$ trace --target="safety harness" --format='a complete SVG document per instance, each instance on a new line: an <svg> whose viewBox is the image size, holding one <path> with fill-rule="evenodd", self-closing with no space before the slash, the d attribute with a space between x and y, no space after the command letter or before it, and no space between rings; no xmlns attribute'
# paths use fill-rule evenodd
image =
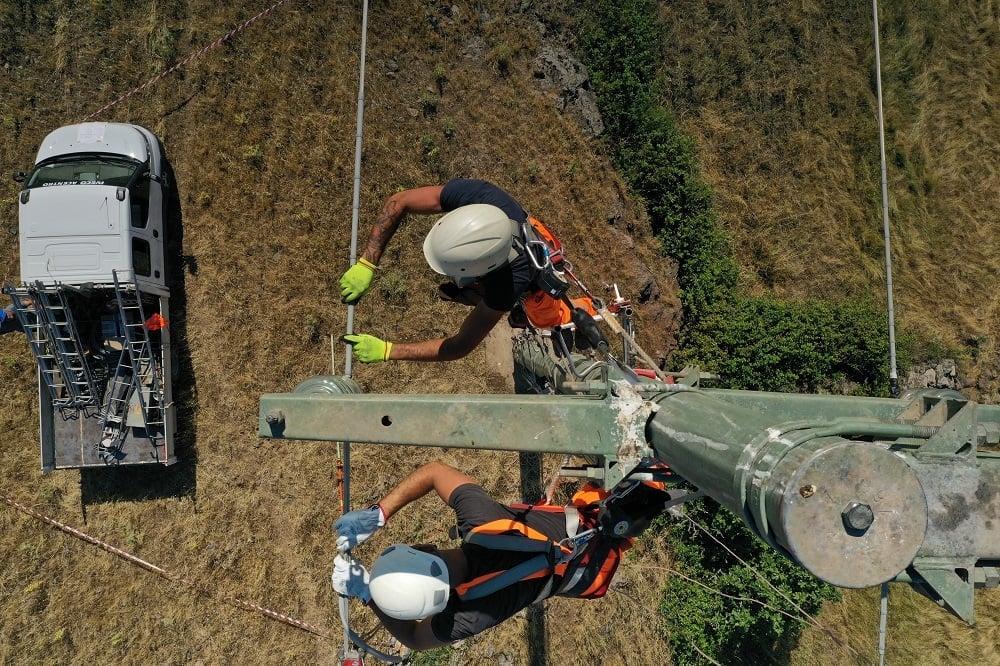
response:
<svg viewBox="0 0 1000 666"><path fill-rule="evenodd" d="M556 237L542 222L533 216L529 216L527 222L521 224L521 238L515 237L515 245L520 253L525 254L536 271L535 284L538 288L527 293L522 302L528 319L536 328L547 328L567 324L571 321L573 308L582 307L592 315L598 314L589 297L570 300L566 295L570 285L566 279L566 270L570 265L565 256L561 242Z"/></svg>
<svg viewBox="0 0 1000 666"><path fill-rule="evenodd" d="M597 484L587 483L573 497L570 505L563 507L520 504L510 507L516 510L565 512L568 538L557 541L515 519L494 520L473 528L464 538L465 543L495 550L535 553L533 557L510 569L490 573L457 586L456 593L463 600L480 599L518 582L546 577L548 581L535 601L556 595L579 598L598 598L604 596L624 553L654 518L674 503L683 492L666 490L663 481L622 481L610 494Z"/></svg>

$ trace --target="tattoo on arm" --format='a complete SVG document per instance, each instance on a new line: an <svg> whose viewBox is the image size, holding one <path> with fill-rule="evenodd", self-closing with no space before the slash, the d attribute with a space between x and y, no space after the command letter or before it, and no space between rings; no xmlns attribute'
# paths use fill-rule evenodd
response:
<svg viewBox="0 0 1000 666"><path fill-rule="evenodd" d="M363 254L364 258L377 265L385 248L398 228L400 222L406 211L392 196L385 204L374 222L366 248Z"/></svg>

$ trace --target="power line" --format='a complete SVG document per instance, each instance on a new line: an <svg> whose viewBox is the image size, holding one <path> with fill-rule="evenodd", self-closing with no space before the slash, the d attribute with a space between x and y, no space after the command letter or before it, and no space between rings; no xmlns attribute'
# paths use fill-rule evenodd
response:
<svg viewBox="0 0 1000 666"><path fill-rule="evenodd" d="M894 321L894 307L892 283L892 267L890 237L888 191L884 131L883 98L882 89L879 30L878 1L873 0L872 5L878 116L883 224L886 277L888 332L890 351L890 395L897 399L900 394L899 384L897 375ZM879 633L878 642L879 665L885 664L886 629L888 610L888 582L881 585Z"/></svg>
<svg viewBox="0 0 1000 666"><path fill-rule="evenodd" d="M101 108L85 117L83 121L89 121L100 114L122 102L146 88L151 86L190 62L213 50L246 29L255 22L269 14L290 0L279 0L275 4L263 10L251 18L245 21L225 35L179 62L168 69L155 76L145 83L137 87Z"/></svg>
<svg viewBox="0 0 1000 666"><path fill-rule="evenodd" d="M99 539L17 502L7 495L0 495L0 500L19 511L48 524L68 534L98 547L146 570L169 580L180 583L202 594L228 603L244 610L255 612L326 639L331 638L314 625L268 608L256 603L250 602L234 597L228 597L214 591L203 585L151 563Z"/></svg>
<svg viewBox="0 0 1000 666"><path fill-rule="evenodd" d="M353 265L357 259L358 233L360 214L360 201L362 158L362 145L364 121L366 54L367 46L368 0L362 2L362 16L355 141L351 234L349 261L348 265ZM354 645L360 646L384 661L396 661L372 649L350 629L349 600L345 597L338 597L338 608L343 627L343 661L355 654ZM342 452L342 459L338 456L338 470L343 472L338 476L341 484L342 513L350 511L350 498L351 442L344 441L342 447L338 446L338 454ZM355 303L350 303L347 310L346 333L351 335L354 330ZM345 357L345 376L349 378L352 374L353 349L348 345Z"/></svg>
<svg viewBox="0 0 1000 666"><path fill-rule="evenodd" d="M888 314L888 329L890 352L890 372L889 376L891 397L898 397L900 392L898 380L894 323L894 307L892 281L892 266L890 240L888 192L884 129L883 102L880 57L878 10L877 0L873 0L874 42L880 154L881 184L886 282Z"/></svg>

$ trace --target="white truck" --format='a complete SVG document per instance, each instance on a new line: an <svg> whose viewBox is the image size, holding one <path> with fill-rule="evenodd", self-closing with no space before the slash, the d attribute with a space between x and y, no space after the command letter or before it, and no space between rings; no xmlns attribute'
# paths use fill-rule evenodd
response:
<svg viewBox="0 0 1000 666"><path fill-rule="evenodd" d="M175 409L172 401L169 290L167 279L165 229L169 170L160 141L149 130L135 125L105 122L90 122L60 128L47 135L39 149L31 173L15 172L14 179L22 184L19 200L20 285L4 285L38 364L41 459L43 473L59 469L176 462L174 449Z"/></svg>

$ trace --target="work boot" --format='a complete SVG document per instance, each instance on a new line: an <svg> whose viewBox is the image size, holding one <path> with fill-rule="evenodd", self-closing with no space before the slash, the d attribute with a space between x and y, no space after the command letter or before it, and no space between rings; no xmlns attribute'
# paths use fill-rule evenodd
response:
<svg viewBox="0 0 1000 666"><path fill-rule="evenodd" d="M523 329L528 328L529 322L522 302L517 302L508 315L508 323L512 329Z"/></svg>

